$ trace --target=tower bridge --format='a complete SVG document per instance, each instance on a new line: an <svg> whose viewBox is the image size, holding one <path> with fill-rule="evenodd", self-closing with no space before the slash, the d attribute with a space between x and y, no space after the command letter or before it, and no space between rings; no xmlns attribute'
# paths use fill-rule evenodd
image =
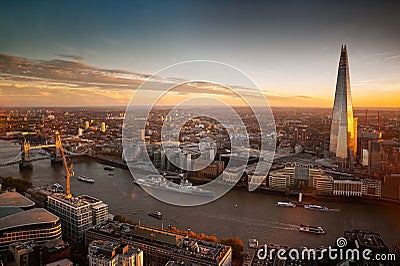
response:
<svg viewBox="0 0 400 266"><path fill-rule="evenodd" d="M33 167L32 162L42 160L46 160L50 159L52 164L57 163L63 163L63 159L62 157L61 150L62 146L61 139L56 137L56 143L52 144L43 144L32 146L29 141L25 139L21 144L21 152L19 153L13 158L5 162L0 162L0 167L11 166L9 165L19 164L20 169L32 169ZM48 155L44 155L40 157L31 158L31 150L36 150L41 149L45 150ZM67 156L82 155L86 154L89 150L88 148L82 152L78 153L74 153L66 150ZM49 151L44 149L48 149L50 148L55 150Z"/></svg>

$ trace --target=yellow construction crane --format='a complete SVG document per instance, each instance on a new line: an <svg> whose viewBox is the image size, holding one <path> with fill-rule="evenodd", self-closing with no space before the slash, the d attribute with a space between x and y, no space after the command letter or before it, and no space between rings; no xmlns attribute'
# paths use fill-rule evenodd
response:
<svg viewBox="0 0 400 266"><path fill-rule="evenodd" d="M66 194L68 198L70 198L72 197L70 189L70 178L74 176L73 168L73 164L71 163L69 167L68 166L67 162L62 145L60 134L59 132L56 132L56 149L58 148L60 151L63 159L63 163L65 168L66 174Z"/></svg>

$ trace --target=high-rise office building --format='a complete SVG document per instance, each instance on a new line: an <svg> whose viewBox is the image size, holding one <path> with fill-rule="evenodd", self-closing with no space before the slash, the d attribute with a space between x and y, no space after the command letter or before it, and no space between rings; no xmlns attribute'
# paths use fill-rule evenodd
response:
<svg viewBox="0 0 400 266"><path fill-rule="evenodd" d="M330 145L329 150L337 160L341 166L345 166L354 159L357 149L357 120L353 115L352 99L351 94L349 69L347 51L346 46L342 46L338 72L337 81L333 111L330 138Z"/></svg>
<svg viewBox="0 0 400 266"><path fill-rule="evenodd" d="M93 226L92 219L92 211L90 203L77 197L69 198L64 194L56 193L48 196L47 204L47 209L52 213L60 217L63 229L63 236L67 239L77 243L83 239L84 231Z"/></svg>
<svg viewBox="0 0 400 266"><path fill-rule="evenodd" d="M380 140L376 141L369 141L368 146L368 153L369 157L368 160L369 164L368 165L369 173L374 175L378 177L383 177L384 175L391 174L400 173L400 143L396 141L392 140Z"/></svg>
<svg viewBox="0 0 400 266"><path fill-rule="evenodd" d="M103 202L103 201L88 195L83 195L78 197L82 199L89 203L90 203L92 211L92 224L95 225L100 224L109 219L108 214L108 205Z"/></svg>
<svg viewBox="0 0 400 266"><path fill-rule="evenodd" d="M83 239L84 233L86 230L94 225L104 222L108 219L108 205L103 203L101 200L85 195L68 198L65 194L59 193L54 193L49 195L46 203L48 211L60 217L61 223L63 227L63 236L67 239L77 243Z"/></svg>

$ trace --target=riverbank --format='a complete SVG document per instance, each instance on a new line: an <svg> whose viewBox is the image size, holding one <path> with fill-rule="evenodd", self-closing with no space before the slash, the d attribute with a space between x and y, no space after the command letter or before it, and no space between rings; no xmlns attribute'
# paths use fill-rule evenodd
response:
<svg viewBox="0 0 400 266"><path fill-rule="evenodd" d="M391 246L397 243L400 230L396 222L399 218L400 209L399 205L381 203L373 204L360 204L343 199L339 201L317 205L326 205L330 208L340 209L340 212L327 212L309 211L302 208L282 208L276 207L276 201L285 201L286 197L284 193L272 194L276 192L263 191L249 192L245 187L234 188L219 199L203 205L194 207L184 207L167 204L154 198L134 183L131 173L115 166L113 177L109 175L110 171L103 170L105 165L86 157L76 158L74 165L75 174L93 177L96 181L93 185L81 182L75 178L71 178L71 190L74 195L90 195L108 204L110 213L121 214L136 222L140 221L144 225L160 227L170 224L183 230L189 228L194 231L209 234L214 234L219 238L239 237L245 241L250 238L257 238L260 243L273 243L298 247L303 246L320 246L332 243L347 230L364 229L380 233L385 238L385 243ZM36 161L33 170L21 170L16 166L2 168L2 175L20 177L24 178L36 186L56 183L65 184L65 169L61 164L51 165L49 161ZM306 224L323 226L327 234L322 236L306 235L298 232L298 227L301 223ZM150 217L146 213L157 210L161 211L163 215L163 221ZM14 154L15 147L11 146L10 154ZM297 196L292 196L292 200L297 200ZM262 195L266 192L272 195Z"/></svg>
<svg viewBox="0 0 400 266"><path fill-rule="evenodd" d="M331 195L318 195L314 193L306 193L302 192L303 201L304 200L313 202L317 201L328 202L352 202L368 204L375 204L379 203L386 204L391 204L400 205L400 200L391 199L385 198L361 197L343 197ZM301 191L276 190L265 187L260 187L252 192L278 196L284 196L290 201L292 198L296 200L298 199L298 196ZM118 167L122 169L129 170L127 164L123 162L105 158L85 155L80 157L85 157L96 161L102 164ZM204 178L193 178L193 177L189 179L193 184L198 185L210 182L210 179ZM238 184L236 184L232 189L243 191L248 191L248 187Z"/></svg>
<svg viewBox="0 0 400 266"><path fill-rule="evenodd" d="M330 202L328 201L337 202L353 202L370 204L381 203L400 205L400 200L389 199L385 198L371 197L343 197L331 195L319 195L314 193L310 193L299 191L276 190L265 187L260 187L252 192L277 196L281 196L285 197L289 201L294 200L298 200L299 193L302 193L302 200L314 202L317 201L321 201ZM193 184L203 184L211 181L208 179L191 178L193 179L190 179ZM247 186L238 184L233 187L233 189L237 190L250 192Z"/></svg>
<svg viewBox="0 0 400 266"><path fill-rule="evenodd" d="M118 161L102 157L98 157L86 155L81 156L84 157L92 159L102 164L108 165L112 166L117 167L128 170L129 169L126 163L122 162L123 161Z"/></svg>

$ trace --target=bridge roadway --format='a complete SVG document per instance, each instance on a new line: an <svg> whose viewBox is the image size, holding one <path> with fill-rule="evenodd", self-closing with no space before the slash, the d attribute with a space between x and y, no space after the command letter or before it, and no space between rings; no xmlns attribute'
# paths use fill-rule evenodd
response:
<svg viewBox="0 0 400 266"><path fill-rule="evenodd" d="M3 163L0 163L0 167L3 167L11 165L23 163L22 162L21 158L20 160L16 161L7 162ZM28 162L27 163L36 161L50 159L51 157L49 156L45 156L47 157L42 157L31 159L24 162Z"/></svg>

